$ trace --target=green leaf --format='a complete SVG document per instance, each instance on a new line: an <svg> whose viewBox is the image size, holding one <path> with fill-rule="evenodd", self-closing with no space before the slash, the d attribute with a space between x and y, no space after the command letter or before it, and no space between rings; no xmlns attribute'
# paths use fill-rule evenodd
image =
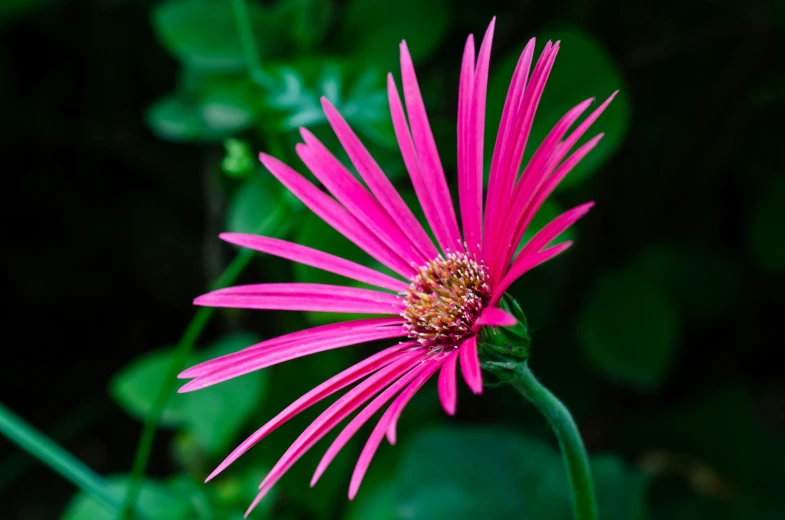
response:
<svg viewBox="0 0 785 520"><path fill-rule="evenodd" d="M249 144L245 141L237 139L228 139L224 144L226 154L221 164L222 169L229 177L238 178L244 178L253 172L254 167L256 163L250 148Z"/></svg>
<svg viewBox="0 0 785 520"><path fill-rule="evenodd" d="M568 520L572 518L568 486L561 458L549 445L530 437L499 429L484 427L459 428L452 426L424 430L403 448L397 475L371 489L361 489L356 507L353 503L348 516L348 520L421 520L504 519L527 520ZM615 458L604 456L592 463L593 471L600 498L599 508L601 520L638 520L643 509L643 494L645 478L628 470Z"/></svg>
<svg viewBox="0 0 785 520"><path fill-rule="evenodd" d="M740 280L737 272L728 259L716 251L693 244L651 244L637 254L631 263L631 271L659 285L665 290L673 304L686 315L702 317L711 316L731 307L735 300L740 288Z"/></svg>
<svg viewBox="0 0 785 520"><path fill-rule="evenodd" d="M172 395L161 416L161 425L171 427L178 427L196 438L202 450L211 455L224 450L235 437L246 420L263 399L267 384L267 372L256 372L195 392ZM170 364L172 353L171 348L145 354L124 368L110 381L110 395L128 413L141 420L150 410ZM260 340L251 334L238 334L221 338L200 354L194 355L189 360L189 366L204 360L214 358L250 346Z"/></svg>
<svg viewBox="0 0 785 520"><path fill-rule="evenodd" d="M250 127L253 123L258 111L257 88L244 76L207 76L184 70L182 80L183 85L181 89L154 102L146 111L146 121L156 135L163 139L175 141L209 141L220 140Z"/></svg>
<svg viewBox="0 0 785 520"><path fill-rule="evenodd" d="M324 37L328 28L334 5L328 0L287 0L278 4L278 11L276 15L276 21L282 27L287 28L288 36L299 49L306 50L316 48Z"/></svg>
<svg viewBox="0 0 785 520"><path fill-rule="evenodd" d="M599 370L618 382L641 390L650 391L656 389L664 378L674 355L679 333L679 325L670 301L659 285L649 280L631 274L623 275L607 275L598 280L583 305L578 324L579 341L587 356Z"/></svg>
<svg viewBox="0 0 785 520"><path fill-rule="evenodd" d="M603 139L572 171L561 184L561 187L574 186L585 180L605 163L623 142L629 123L630 103L621 73L606 49L590 34L576 27L564 26L543 31L537 35L539 50L547 40L561 40L559 53L547 82L527 144L523 167L551 129L567 111L585 99L596 97L600 103L618 89L619 93L602 115L573 150L598 133L605 132ZM492 150L506 95L520 52L517 48L493 68L488 89L488 100L487 149ZM586 113L590 113L599 103L595 103Z"/></svg>
<svg viewBox="0 0 785 520"><path fill-rule="evenodd" d="M286 203L280 192L280 187L276 186L270 174L266 172L252 175L245 179L235 192L230 201L226 214L226 229L231 232L248 233L256 233L261 223L278 207ZM272 233L267 235L276 237L277 233Z"/></svg>
<svg viewBox="0 0 785 520"><path fill-rule="evenodd" d="M446 0L401 0L397 2L381 2L374 0L351 0L346 7L339 33L343 39L344 47L367 63L374 64L387 70L391 67L398 67L399 43L405 40L415 63L427 57L438 47L445 35L449 25L450 7Z"/></svg>
<svg viewBox="0 0 785 520"><path fill-rule="evenodd" d="M147 518L159 520L178 520L185 517L189 510L189 499L172 490L170 485L164 484L148 479L143 483L138 497L137 506L140 512ZM84 493L80 492L71 499L60 518L64 520L115 520L117 512L108 510L103 505ZM125 496L128 488L129 479L128 475L115 475L107 478L108 487L118 496Z"/></svg>
<svg viewBox="0 0 785 520"><path fill-rule="evenodd" d="M785 176L780 175L774 182L763 191L750 219L748 241L750 253L761 268L770 273L785 273L785 241L781 240L785 227Z"/></svg>
<svg viewBox="0 0 785 520"><path fill-rule="evenodd" d="M245 68L246 64L234 15L230 2L225 0L171 0L155 5L152 15L152 23L158 38L168 51L187 66L207 70L224 72L239 71ZM248 2L248 11L261 55L268 55L274 51L273 46L280 40L274 32L276 20L257 2Z"/></svg>

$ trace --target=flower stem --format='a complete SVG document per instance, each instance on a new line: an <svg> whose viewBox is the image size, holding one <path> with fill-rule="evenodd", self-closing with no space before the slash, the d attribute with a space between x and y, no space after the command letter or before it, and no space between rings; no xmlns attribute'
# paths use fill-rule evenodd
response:
<svg viewBox="0 0 785 520"><path fill-rule="evenodd" d="M118 495L106 486L106 482L97 474L69 452L37 430L23 419L0 403L0 432L5 436L58 473L92 498L113 512L119 511L121 503Z"/></svg>
<svg viewBox="0 0 785 520"><path fill-rule="evenodd" d="M598 518L595 494L587 455L577 426L569 411L564 404L536 379L526 362L519 365L517 376L509 382L545 416L558 439L564 463L566 468L571 489L574 515L575 520L594 520Z"/></svg>

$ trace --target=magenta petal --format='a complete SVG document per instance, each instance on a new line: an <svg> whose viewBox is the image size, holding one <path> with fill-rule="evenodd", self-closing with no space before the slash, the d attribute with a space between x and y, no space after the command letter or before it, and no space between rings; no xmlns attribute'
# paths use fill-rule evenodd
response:
<svg viewBox="0 0 785 520"><path fill-rule="evenodd" d="M326 451L319 463L310 483L311 487L313 487L335 457L345 445L364 424L386 403L405 386L417 376L428 368L429 361L424 361L418 366L414 368L384 390L346 425Z"/></svg>
<svg viewBox="0 0 785 520"><path fill-rule="evenodd" d="M401 310L401 298L393 294L380 292L367 289L321 284L297 283L270 283L230 287L210 292L195 299L193 304L206 306L274 310L294 310L320 312L340 312L368 314L398 314Z"/></svg>
<svg viewBox="0 0 785 520"><path fill-rule="evenodd" d="M353 499L356 495L363 478L374 455L386 432L391 444L395 444L395 429L398 418L407 404L415 394L439 368L440 362L432 361L426 364L427 368L412 382L407 386L385 412L373 430L359 457L350 482L349 498Z"/></svg>
<svg viewBox="0 0 785 520"><path fill-rule="evenodd" d="M194 378L214 371L219 368L225 367L239 360L245 359L249 355L270 351L294 343L326 337L342 337L358 331L364 332L382 327L403 325L402 319L398 317L392 318L371 318L330 324L302 330L267 340L233 353L228 354L203 362L185 370L179 374L177 378Z"/></svg>
<svg viewBox="0 0 785 520"><path fill-rule="evenodd" d="M395 252L405 263L418 265L428 260L417 251L409 240L392 221L376 199L329 151L311 132L304 128L300 130L306 144L297 144L296 150L301 159L316 177L353 216L372 233L378 236L384 243L392 245Z"/></svg>
<svg viewBox="0 0 785 520"><path fill-rule="evenodd" d="M539 231L532 238L520 252L520 256L526 256L540 251L574 223L588 213L590 209L594 206L594 202L588 202L567 211L558 216L551 221Z"/></svg>
<svg viewBox="0 0 785 520"><path fill-rule="evenodd" d="M540 252L523 257L521 256L517 257L509 270L502 280L494 290L490 305L496 304L509 286L516 280L526 272L561 253L572 245L572 241L567 241Z"/></svg>
<svg viewBox="0 0 785 520"><path fill-rule="evenodd" d="M414 215L376 162L340 114L324 96L320 99L326 116L338 138L361 176L379 202L402 232L411 237L413 243L428 260L434 258L439 254L431 240Z"/></svg>
<svg viewBox="0 0 785 520"><path fill-rule="evenodd" d="M477 336L472 336L464 341L460 348L460 364L464 379L468 386L474 394L478 395L482 393L482 377L477 348Z"/></svg>
<svg viewBox="0 0 785 520"><path fill-rule="evenodd" d="M407 284L375 270L336 256L298 244L268 237L237 233L223 233L218 236L224 240L233 244L276 256L369 284L398 292L405 292Z"/></svg>
<svg viewBox="0 0 785 520"><path fill-rule="evenodd" d="M438 380L438 389L440 400L445 411L449 415L454 415L457 407L457 392L456 375L457 349L448 354L447 358L442 366Z"/></svg>
<svg viewBox="0 0 785 520"><path fill-rule="evenodd" d="M472 329L477 330L484 326L497 327L508 327L513 326L517 323L517 319L513 316L505 311L497 307L486 307Z"/></svg>
<svg viewBox="0 0 785 520"><path fill-rule="evenodd" d="M402 42L400 46L400 56L402 79L405 103L411 128L411 133L420 163L424 182L435 205L436 212L446 234L444 238L447 243L442 243L442 247L454 251L462 251L463 247L458 227L452 200L427 116L414 69L413 63L406 44Z"/></svg>
<svg viewBox="0 0 785 520"><path fill-rule="evenodd" d="M260 491L256 498L250 506L249 511L261 500L270 489L297 460L320 439L351 413L385 387L391 384L421 362L423 355L422 350L418 349L401 354L399 359L371 376L341 397L305 429L271 470L259 486Z"/></svg>
<svg viewBox="0 0 785 520"><path fill-rule="evenodd" d="M401 326L392 326L359 330L344 334L327 336L321 335L309 340L296 341L261 351L251 351L246 355L237 357L229 361L224 362L209 372L200 375L182 387L179 392L186 392L201 389L258 370L298 358L325 351L382 339L387 339L406 336L407 330Z"/></svg>
<svg viewBox="0 0 785 520"><path fill-rule="evenodd" d="M358 363L326 381L304 395L281 412L244 441L206 478L207 482L216 476L262 439L290 419L316 403L351 384L390 364L400 356L402 351L413 344L400 344L386 349Z"/></svg>
<svg viewBox="0 0 785 520"><path fill-rule="evenodd" d="M361 248L374 258L394 271L406 278L410 278L415 273L414 269L399 258L390 247L370 232L351 215L337 202L308 181L294 170L271 156L264 154L259 154L260 159L267 169L311 210L323 220Z"/></svg>

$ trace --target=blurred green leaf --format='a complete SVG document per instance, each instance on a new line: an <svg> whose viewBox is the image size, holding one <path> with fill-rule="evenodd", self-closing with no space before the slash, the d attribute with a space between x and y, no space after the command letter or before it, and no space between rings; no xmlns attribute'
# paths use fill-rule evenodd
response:
<svg viewBox="0 0 785 520"><path fill-rule="evenodd" d="M348 520L442 519L457 520L465 519L568 520L572 515L565 471L560 456L553 448L536 439L495 428L459 428L452 426L435 428L421 432L404 447L399 468L395 476L371 489L361 489L356 503L350 509ZM626 470L621 462L612 457L605 456L592 460L593 471L600 498L600 518L604 520L641 520L646 478Z"/></svg>
<svg viewBox="0 0 785 520"><path fill-rule="evenodd" d="M579 341L589 359L605 374L623 384L643 390L650 391L656 389L664 378L672 360L679 337L679 323L669 300L658 283L630 274L617 274L601 277L588 295L580 314L578 325Z"/></svg>
<svg viewBox="0 0 785 520"><path fill-rule="evenodd" d="M257 173L246 178L233 194L226 212L226 229L231 232L248 233L257 233L260 225L279 207L287 204L287 197L281 193L281 188L269 173L265 171L264 173ZM283 226L266 236L280 237L284 235L285 230Z"/></svg>
<svg viewBox="0 0 785 520"><path fill-rule="evenodd" d="M188 498L172 491L170 485L161 483L148 479L142 484L137 503L139 509L147 518L159 520L179 520L190 511ZM109 510L86 494L79 492L71 499L60 518L64 520L115 520L116 512ZM124 496L127 490L129 479L127 475L116 475L106 479L109 488L119 496Z"/></svg>
<svg viewBox="0 0 785 520"><path fill-rule="evenodd" d="M563 26L542 31L538 36L538 50L548 39L561 41L559 54L547 82L527 144L523 167L551 129L568 110L587 98L596 97L599 101L587 110L586 115L619 88L619 94L574 149L587 140L600 132L606 133L599 143L563 181L561 187L578 185L603 165L623 142L629 123L630 103L621 73L606 49L590 34L576 27ZM504 102L514 69L523 46L503 58L500 63L492 68L488 91L488 120L486 136L486 148L492 151Z"/></svg>
<svg viewBox="0 0 785 520"><path fill-rule="evenodd" d="M158 38L167 50L187 66L213 71L227 72L244 70L246 64L231 3L225 0L169 0L154 6L152 14L152 23ZM261 55L267 55L273 51L272 47L281 40L275 32L276 25L274 17L257 2L248 2L248 11Z"/></svg>
<svg viewBox="0 0 785 520"><path fill-rule="evenodd" d="M6 23L12 21L17 18L34 11L51 0L4 0L0 5L0 24Z"/></svg>
<svg viewBox="0 0 785 520"><path fill-rule="evenodd" d="M671 301L683 314L707 318L728 308L733 304L740 289L740 282L738 274L728 259L716 251L693 244L652 244L640 251L631 262L631 271L657 284L666 291Z"/></svg>
<svg viewBox="0 0 785 520"><path fill-rule="evenodd" d="M257 88L244 76L206 76L199 74L195 75L184 70L184 88L161 98L148 107L146 114L147 123L156 135L163 139L178 141L200 141L219 140L246 129L252 125L257 114L258 96Z"/></svg>
<svg viewBox="0 0 785 520"><path fill-rule="evenodd" d="M374 0L350 0L345 10L340 31L345 48L367 63L376 65L386 70L397 69L399 52L398 44L404 39L415 63L426 58L436 49L443 39L448 28L450 16L450 6L446 0L401 0L397 2L382 2Z"/></svg>
<svg viewBox="0 0 785 520"><path fill-rule="evenodd" d="M182 394L173 394L161 415L161 425L182 428L196 438L206 453L213 454L224 450L237 434L246 420L263 399L267 385L267 374L263 370L195 392ZM110 382L110 395L129 414L141 420L150 410L170 364L172 351L168 349L148 353L135 360L118 373ZM236 351L258 342L258 338L250 334L237 334L219 339L202 352L191 357L189 365Z"/></svg>
<svg viewBox="0 0 785 520"><path fill-rule="evenodd" d="M780 273L785 272L785 242L782 238L785 227L785 176L779 175L772 184L763 191L750 219L748 240L750 252L761 268L770 273Z"/></svg>

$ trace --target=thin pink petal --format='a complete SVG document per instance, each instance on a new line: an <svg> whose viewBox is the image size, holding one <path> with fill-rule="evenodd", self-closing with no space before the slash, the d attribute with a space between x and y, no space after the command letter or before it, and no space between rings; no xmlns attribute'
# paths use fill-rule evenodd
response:
<svg viewBox="0 0 785 520"><path fill-rule="evenodd" d="M452 237L443 223L438 210L438 205L433 199L430 187L426 181L422 166L410 133L397 88L393 79L392 74L388 74L388 95L392 119L394 128L404 162L409 173L414 188L426 218L439 244L444 251L456 249L452 241Z"/></svg>
<svg viewBox="0 0 785 520"><path fill-rule="evenodd" d="M590 209L594 206L594 202L588 202L567 211L558 216L551 221L533 236L531 240L527 243L521 251L520 255L524 256L538 252L544 248L568 228L589 212Z"/></svg>
<svg viewBox="0 0 785 520"><path fill-rule="evenodd" d="M513 316L505 311L497 307L486 307L482 312L480 316L473 326L473 330L478 330L482 327L486 326L495 327L509 327L513 326L517 323L517 319Z"/></svg>
<svg viewBox="0 0 785 520"><path fill-rule="evenodd" d="M457 157L459 202L465 240L469 251L476 254L478 249L476 245L478 234L481 235L481 219L474 213L477 208L475 199L477 194L475 163L473 159L476 150L474 129L472 125L474 114L473 106L475 61L474 37L470 34L466 42L462 61L459 85L457 127ZM480 197L482 192L482 177L480 177Z"/></svg>
<svg viewBox="0 0 785 520"><path fill-rule="evenodd" d="M427 259L432 259L439 255L431 240L421 225L382 170L340 114L326 98L322 96L321 101L327 118L358 172L392 220L398 225L400 230L410 236L413 243Z"/></svg>
<svg viewBox="0 0 785 520"><path fill-rule="evenodd" d="M324 312L338 312L372 314L398 314L401 310L401 300L399 296L367 289L323 284L295 283L270 283L230 287L210 292L195 299L193 304L206 306L274 310L290 310Z"/></svg>
<svg viewBox="0 0 785 520"><path fill-rule="evenodd" d="M392 290L400 293L406 291L407 284L380 272L345 259L302 245L274 238L238 233L222 233L218 236L225 241L243 247L249 248L264 253L270 254L362 282L379 287Z"/></svg>
<svg viewBox="0 0 785 520"><path fill-rule="evenodd" d="M454 415L457 407L457 392L456 375L457 349L449 353L441 369L438 381L438 389L440 400L445 411L449 415Z"/></svg>
<svg viewBox="0 0 785 520"><path fill-rule="evenodd" d="M194 378L211 372L245 358L250 354L264 352L294 343L325 337L340 337L359 331L363 332L383 327L403 325L403 320L399 317L392 318L372 318L329 324L298 331L264 341L235 352L202 362L181 372L177 378Z"/></svg>
<svg viewBox="0 0 785 520"><path fill-rule="evenodd" d="M207 477L206 482L212 479L270 433L286 422L306 409L336 392L386 366L398 359L402 351L415 344L411 342L406 344L401 344L390 347L358 363L326 381L304 395L294 402L250 436L231 452L219 466Z"/></svg>
<svg viewBox="0 0 785 520"><path fill-rule="evenodd" d="M375 427L370 436L360 455L351 479L349 493L350 500L355 497L364 476L373 457L386 432L391 444L395 444L395 428L398 418L405 407L418 390L424 385L440 366L439 362L432 361L426 364L427 368L412 382L407 386L385 412Z"/></svg>
<svg viewBox="0 0 785 520"><path fill-rule="evenodd" d="M302 455L346 417L384 388L422 362L424 354L421 348L401 354L399 359L368 378L341 397L319 416L314 422L309 425L270 471L260 485L260 491L248 510L250 512L280 478Z"/></svg>
<svg viewBox="0 0 785 520"><path fill-rule="evenodd" d="M482 377L477 348L477 336L472 336L464 341L460 348L460 364L464 379L467 385L473 393L478 395L482 393Z"/></svg>
<svg viewBox="0 0 785 520"><path fill-rule="evenodd" d="M313 487L335 457L361 427L386 403L396 395L400 390L421 373L427 369L429 361L425 361L407 373L384 390L375 398L359 413L346 425L326 451L319 463L310 483L311 487Z"/></svg>
<svg viewBox="0 0 785 520"><path fill-rule="evenodd" d="M414 268L401 260L389 245L385 244L363 226L337 202L305 179L298 173L280 161L266 154L259 154L260 160L271 173L318 216L377 260L399 274L408 279L416 274Z"/></svg>
<svg viewBox="0 0 785 520"><path fill-rule="evenodd" d="M405 101L415 147L421 165L425 183L436 206L437 212L446 232L447 248L453 251L464 251L458 227L452 200L427 116L417 80L412 60L405 42L401 42L400 47L400 58L403 88Z"/></svg>
<svg viewBox="0 0 785 520"><path fill-rule="evenodd" d="M201 389L255 371L298 358L329 350L350 346L383 339L388 339L406 336L407 332L403 326L394 326L366 329L333 336L318 336L309 340L302 340L281 345L274 348L261 351L253 351L217 366L209 372L200 375L182 387L179 392L186 392Z"/></svg>
<svg viewBox="0 0 785 520"><path fill-rule="evenodd" d="M378 236L383 242L394 246L395 253L408 263L421 264L430 259L423 256L393 222L375 198L329 151L311 132L302 127L301 132L306 144L297 144L296 150L301 159L316 177L353 216L372 233Z"/></svg>
<svg viewBox="0 0 785 520"><path fill-rule="evenodd" d="M561 253L572 245L572 241L567 241L540 252L529 255L525 257L520 256L516 258L511 267L500 283L494 290L490 305L495 305L510 285L526 272Z"/></svg>

